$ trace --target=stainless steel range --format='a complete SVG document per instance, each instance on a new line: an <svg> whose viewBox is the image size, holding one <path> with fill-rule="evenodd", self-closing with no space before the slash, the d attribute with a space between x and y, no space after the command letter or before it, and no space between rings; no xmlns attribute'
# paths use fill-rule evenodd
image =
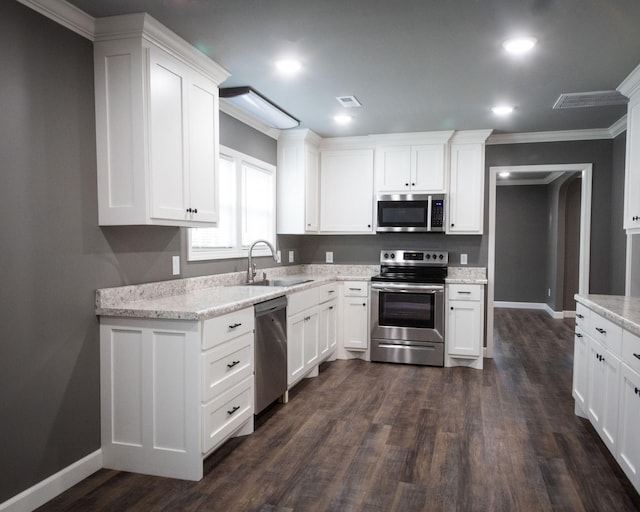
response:
<svg viewBox="0 0 640 512"><path fill-rule="evenodd" d="M372 277L371 290L371 361L438 366L444 366L444 285L448 272L448 252L435 250L382 250L380 259L381 267L380 275Z"/></svg>

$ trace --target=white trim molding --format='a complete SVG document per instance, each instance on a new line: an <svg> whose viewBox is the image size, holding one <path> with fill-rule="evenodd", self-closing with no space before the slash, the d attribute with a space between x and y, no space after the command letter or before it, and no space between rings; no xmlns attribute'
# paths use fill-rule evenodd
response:
<svg viewBox="0 0 640 512"><path fill-rule="evenodd" d="M259 121L245 112L234 106L221 100L219 104L219 110L248 126L276 140L278 140L280 136L281 130L267 126L267 125Z"/></svg>
<svg viewBox="0 0 640 512"><path fill-rule="evenodd" d="M1 504L0 505L0 512L29 512L43 505L60 494L64 492L102 468L102 451L99 449L58 472Z"/></svg>
<svg viewBox="0 0 640 512"><path fill-rule="evenodd" d="M17 1L86 38L93 41L95 30L95 19L83 11L63 0L17 0Z"/></svg>
<svg viewBox="0 0 640 512"><path fill-rule="evenodd" d="M553 310L548 304L544 303L522 302L496 301L494 303L494 308L513 309L522 309L543 310L550 316L555 319L562 319L572 312L561 312ZM575 312L573 312L573 316L575 316Z"/></svg>

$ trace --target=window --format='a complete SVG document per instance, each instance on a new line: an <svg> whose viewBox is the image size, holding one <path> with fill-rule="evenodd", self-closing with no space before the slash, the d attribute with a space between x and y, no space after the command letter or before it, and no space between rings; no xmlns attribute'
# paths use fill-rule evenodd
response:
<svg viewBox="0 0 640 512"><path fill-rule="evenodd" d="M249 245L257 239L266 239L275 246L275 167L272 165L223 146L220 151L219 170L220 215L218 228L190 228L189 233L189 260L221 259L226 258L246 257ZM263 243L254 248L254 255L270 255L270 251Z"/></svg>

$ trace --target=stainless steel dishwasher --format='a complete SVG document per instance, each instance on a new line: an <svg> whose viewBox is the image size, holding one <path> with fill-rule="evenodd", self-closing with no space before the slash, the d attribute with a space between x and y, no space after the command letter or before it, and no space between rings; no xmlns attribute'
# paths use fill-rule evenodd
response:
<svg viewBox="0 0 640 512"><path fill-rule="evenodd" d="M287 352L286 297L282 296L255 305L255 415L264 410L267 406L286 393L287 389Z"/></svg>

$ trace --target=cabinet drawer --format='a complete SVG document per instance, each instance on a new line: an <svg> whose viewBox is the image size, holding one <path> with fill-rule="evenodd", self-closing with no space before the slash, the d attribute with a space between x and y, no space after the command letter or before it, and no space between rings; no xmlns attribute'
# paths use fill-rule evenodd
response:
<svg viewBox="0 0 640 512"><path fill-rule="evenodd" d="M317 288L318 292L318 302L319 304L333 299L337 297L337 293L338 287L337 283L331 283Z"/></svg>
<svg viewBox="0 0 640 512"><path fill-rule="evenodd" d="M202 402L208 402L247 377L253 375L253 349L254 333L250 332L219 345L201 354L202 396Z"/></svg>
<svg viewBox="0 0 640 512"><path fill-rule="evenodd" d="M368 282L364 281L347 281L343 283L344 291L343 295L346 297L364 297L368 296Z"/></svg>
<svg viewBox="0 0 640 512"><path fill-rule="evenodd" d="M448 295L449 300L457 300L480 301L482 297L482 285L464 284L448 284L449 296Z"/></svg>
<svg viewBox="0 0 640 512"><path fill-rule="evenodd" d="M624 329L622 339L622 360L631 368L640 373L640 338Z"/></svg>
<svg viewBox="0 0 640 512"><path fill-rule="evenodd" d="M299 291L288 296L287 316L290 317L300 312L315 306L318 304L318 288L312 288L307 290Z"/></svg>
<svg viewBox="0 0 640 512"><path fill-rule="evenodd" d="M607 319L592 311L591 310L589 323L590 327L589 331L591 336L609 349L613 353L618 356L621 354L622 334L622 328Z"/></svg>
<svg viewBox="0 0 640 512"><path fill-rule="evenodd" d="M253 308L246 308L237 311L209 319L204 322L203 331L203 350L211 348L228 340L253 331L254 329L254 312Z"/></svg>
<svg viewBox="0 0 640 512"><path fill-rule="evenodd" d="M221 443L247 420L253 417L253 375L225 392L217 398L202 406L202 452L206 453Z"/></svg>
<svg viewBox="0 0 640 512"><path fill-rule="evenodd" d="M585 331L589 329L589 324L590 310L582 304L578 303L576 305L576 312L575 325Z"/></svg>

